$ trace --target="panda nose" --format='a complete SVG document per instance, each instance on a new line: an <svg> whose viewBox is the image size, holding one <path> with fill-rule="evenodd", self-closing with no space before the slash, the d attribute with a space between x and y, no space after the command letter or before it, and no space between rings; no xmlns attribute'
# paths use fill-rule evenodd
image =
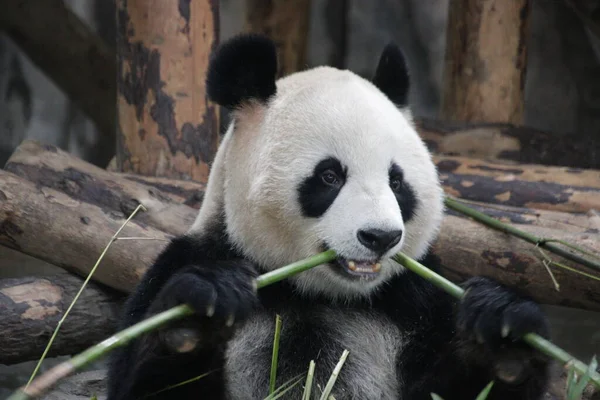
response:
<svg viewBox="0 0 600 400"><path fill-rule="evenodd" d="M396 230L388 231L377 229L369 229L365 230L359 230L357 233L358 240L367 248L381 255L398 244L402 236L402 230Z"/></svg>

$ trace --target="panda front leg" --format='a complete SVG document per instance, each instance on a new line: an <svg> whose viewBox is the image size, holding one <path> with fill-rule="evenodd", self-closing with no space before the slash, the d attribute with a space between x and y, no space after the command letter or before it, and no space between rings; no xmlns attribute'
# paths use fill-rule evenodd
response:
<svg viewBox="0 0 600 400"><path fill-rule="evenodd" d="M128 301L124 326L128 326L150 316L181 304L189 304L196 314L151 333L145 334L116 355L111 366L110 377L109 400L131 400L141 398L153 400L178 398L183 400L200 398L226 399L226 382L223 371L225 352L228 340L258 304L255 281L257 274L252 264L242 259L218 260L208 258L211 252L187 240L174 240L148 271ZM176 386L185 381L191 382Z"/></svg>
<svg viewBox="0 0 600 400"><path fill-rule="evenodd" d="M530 332L548 338L549 330L546 318L537 303L527 298L522 297L506 287L491 279L480 277L476 277L464 282L465 294L458 304L456 319L456 335L458 356L467 364L467 377L495 380L488 399L525 399L530 400L541 399L548 381L550 359L521 340L523 335ZM480 384L488 384L480 380Z"/></svg>

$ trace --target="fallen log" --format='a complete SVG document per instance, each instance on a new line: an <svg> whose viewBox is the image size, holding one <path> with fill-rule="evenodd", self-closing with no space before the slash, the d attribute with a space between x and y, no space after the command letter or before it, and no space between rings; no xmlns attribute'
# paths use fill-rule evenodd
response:
<svg viewBox="0 0 600 400"><path fill-rule="evenodd" d="M152 211L139 216L139 221L150 224L166 232L178 231L180 224L164 216L178 213L185 221L185 226L191 226L193 220L184 204L199 209L205 185L194 181L184 181L158 177L148 177L132 174L119 174L101 169L53 146L44 145L36 141L26 140L16 150L7 162L5 169L37 184L59 190L90 203L130 213L141 200ZM434 156L446 193L469 200L542 210L551 210L571 212L586 212L592 209L600 209L600 171L529 165L512 165L467 158Z"/></svg>
<svg viewBox="0 0 600 400"><path fill-rule="evenodd" d="M138 223L148 224L166 232L180 232L181 225L191 226L195 218L185 203L198 206L204 188L203 184L190 181L166 181L159 178L145 177L138 175L123 175L109 172L84 161L54 146L44 145L36 141L26 140L15 150L4 169L41 186L58 190L74 198L99 207L109 212L121 212L125 218L142 202L149 212L141 213L135 218ZM186 196L186 200L179 202L175 200ZM195 187L202 190L202 192L193 191Z"/></svg>
<svg viewBox="0 0 600 400"><path fill-rule="evenodd" d="M431 151L439 155L458 156L486 159L505 159L522 163L572 167L577 168L593 168L600 169L600 142L593 137L580 137L575 140L569 135L559 135L540 131L530 127L499 123L480 124L459 122L455 123L445 122L429 119L416 119L417 129Z"/></svg>
<svg viewBox="0 0 600 400"><path fill-rule="evenodd" d="M107 241L123 219L123 214L113 215L117 210L105 204L101 207L83 202L76 191L72 192L73 197L43 186L43 182L32 183L3 171L0 175L1 198L0 205L0 243L71 270L87 273ZM462 278L477 273L482 273L523 288L535 298L549 304L565 304L586 309L600 310L600 282L571 272L554 271L561 284L561 292L556 292L541 260L541 255L534 246L491 229L469 219L449 214L445 219L435 252L443 260L452 260L445 270ZM117 289L129 291L165 244L162 240L116 242L107 255L107 259L96 272L95 279ZM598 222L593 216L577 216L577 224L582 228L562 229L560 224L570 223L563 213L556 215L549 211L540 211L539 215L555 215L555 219L547 218L538 226L540 218L534 210L517 213L513 210L512 218L520 218L514 226L542 237L566 240L574 244L600 253L600 236L594 228L584 228ZM142 225L136 217L125 230L123 236L142 236L166 239L171 234L183 234L198 211L182 205L182 214L163 210L161 217L168 221L173 231L163 232L150 225L156 220L153 216L147 219L148 225ZM93 176L90 180L100 187L107 187L100 176ZM86 216L86 225L80 221L80 216ZM560 257L552 255L553 260L564 261ZM572 263L565 261L566 266L579 267ZM120 187L112 187L118 193ZM492 206L495 212L501 211Z"/></svg>
<svg viewBox="0 0 600 400"><path fill-rule="evenodd" d="M440 235L433 247L434 253L441 258L443 265L442 274L454 282L460 282L474 275L482 275L491 277L512 287L520 289L542 303L600 311L600 281L558 268L551 267L552 273L560 285L560 292L555 289L551 277L542 263L543 258L541 252L534 246L511 236L486 227L470 219L448 214L443 221ZM532 225L511 224L519 229L542 238L559 239L600 254L600 236L596 233L558 231L554 229ZM583 271L583 268L551 253L545 252L553 260Z"/></svg>
<svg viewBox="0 0 600 400"><path fill-rule="evenodd" d="M45 261L80 275L87 275L112 237L123 224L128 216L118 209L98 206L70 196L62 192L35 184L8 172L0 170L0 244ZM94 275L95 280L118 290L127 291L137 282L145 270L172 236L151 226L139 223L134 217L122 231L120 237L144 237L152 240L119 240L113 243ZM180 219L181 226L185 229L184 221ZM189 207L189 213L193 214L194 210Z"/></svg>
<svg viewBox="0 0 600 400"><path fill-rule="evenodd" d="M460 157L435 156L434 158L446 193L464 199L494 204L501 204L519 207L580 213L584 213L594 209L600 210L600 170L588 170L525 164L513 164Z"/></svg>
<svg viewBox="0 0 600 400"><path fill-rule="evenodd" d="M83 279L65 272L52 275L5 279L0 279L0 309L2 314L0 328L0 364L11 364L40 359L55 328L83 283ZM111 335L114 331L123 295L90 281L63 324L48 354L49 357L76 354Z"/></svg>
<svg viewBox="0 0 600 400"><path fill-rule="evenodd" d="M116 58L114 51L66 6L62 0L13 0L3 3L0 15L0 30L4 31L31 59L47 75L91 118L105 136L102 143L109 143L114 147L116 110L114 105L116 94L115 76L117 75ZM109 147L100 149L103 158L97 161L101 164L107 163L115 150Z"/></svg>

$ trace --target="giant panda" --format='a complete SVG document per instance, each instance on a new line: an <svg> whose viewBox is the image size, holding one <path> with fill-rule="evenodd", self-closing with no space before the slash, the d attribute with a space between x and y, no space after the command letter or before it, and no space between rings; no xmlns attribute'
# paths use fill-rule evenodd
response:
<svg viewBox="0 0 600 400"><path fill-rule="evenodd" d="M278 360L277 385L306 373L312 359L316 364L312 398L318 398L345 348L349 353L331 393L335 399L430 399L433 392L447 400L472 400L489 382L494 381L489 399L540 399L547 385L549 360L519 340L524 333L533 332L548 338L548 322L537 303L486 277L475 277L463 283L466 293L460 302L390 259L399 250L434 269L438 261L428 252L439 231L444 212L443 193L431 155L415 130L408 103L409 76L402 51L392 43L384 48L372 81L336 67L316 67L277 79L277 53L273 41L257 34L242 34L223 43L213 52L205 82L209 99L231 111L232 120L212 164L205 196L194 224L187 233L171 241L148 270L126 303L121 329L164 310L186 302L196 314L136 340L114 353L109 372L109 400L158 399L264 399L268 394L276 313L282 317L282 327ZM337 260L257 290L256 276L328 249L336 250ZM303 385L299 384L282 398L300 399Z"/></svg>

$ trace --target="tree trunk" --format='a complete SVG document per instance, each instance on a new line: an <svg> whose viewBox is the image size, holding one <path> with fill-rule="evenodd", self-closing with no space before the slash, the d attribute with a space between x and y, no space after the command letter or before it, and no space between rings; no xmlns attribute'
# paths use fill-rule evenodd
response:
<svg viewBox="0 0 600 400"><path fill-rule="evenodd" d="M310 0L246 0L246 31L265 34L275 41L278 48L279 67L278 76L284 76L303 69L305 65L310 9Z"/></svg>
<svg viewBox="0 0 600 400"><path fill-rule="evenodd" d="M122 225L128 216L118 209L90 204L79 198L73 198L59 191L37 185L8 172L0 170L0 244L81 275L87 275L112 237ZM149 240L119 240L113 243L94 275L95 280L118 290L129 291L156 257L172 236L153 227L139 223L134 217L122 231L120 237L143 237ZM181 228L185 230L184 221L179 220ZM190 215L194 212L190 207Z"/></svg>
<svg viewBox="0 0 600 400"><path fill-rule="evenodd" d="M600 169L600 142L592 136L575 140L570 136L555 135L537 130L529 127L519 127L509 124L494 123L490 124L455 123L426 119L416 119L417 128L430 150L439 155L460 156L485 159L505 159L521 163L560 166L566 166L574 168L593 168Z"/></svg>
<svg viewBox="0 0 600 400"><path fill-rule="evenodd" d="M444 82L441 113L444 119L463 121L521 123L523 118L523 98L527 59L526 43L530 6L530 0L452 0L449 4Z"/></svg>
<svg viewBox="0 0 600 400"><path fill-rule="evenodd" d="M98 169L88 171L85 191L69 190L70 185L64 186L71 196L45 186L52 179L40 179L41 175L32 172L33 184L6 172L0 173L0 243L70 270L87 273L110 238L122 223L125 216L119 209L118 202L105 202L99 205L90 204L83 201L94 201L88 193L102 193L109 187L117 198L126 197L123 186L114 185L115 177L106 178L110 173ZM554 270L561 285L560 292L555 291L549 276L541 262L541 255L535 246L493 230L467 218L459 217L451 212L445 218L434 252L448 265L445 271L452 277L462 278L481 273L494 277L503 282L523 288L536 299L551 304L565 304L586 309L600 310L600 282L577 274ZM121 236L155 237L163 240L129 240L115 242L94 277L98 281L121 290L129 291L165 245L169 236L184 233L198 211L184 205L175 212L173 207L160 208L160 219L153 215L152 202L148 202L150 211L142 213L128 224ZM476 207L487 214L509 221L518 228L544 238L561 239L600 253L599 217L594 213L579 215L480 204ZM576 268L581 267L552 254L551 258ZM154 227L163 220L162 226L170 226L168 234ZM148 214L145 221L147 225L142 224L142 214Z"/></svg>
<svg viewBox="0 0 600 400"><path fill-rule="evenodd" d="M600 170L583 170L561 167L548 167L539 165L513 164L486 161L467 158L435 156L435 160L445 192L459 198L493 204L497 204L536 209L583 213L593 210L600 210Z"/></svg>
<svg viewBox="0 0 600 400"><path fill-rule="evenodd" d="M205 77L211 52L218 41L218 0L177 1L173 0L117 0L117 57L118 121L117 164L120 171L152 176L162 176L206 182L210 164L216 152L218 144L218 117L216 106L207 100L205 88Z"/></svg>
<svg viewBox="0 0 600 400"><path fill-rule="evenodd" d="M0 14L0 27L28 56L51 79L86 113L105 136L103 142L114 144L108 149L101 149L107 163L114 153L115 124L116 114L115 107L116 87L115 83L116 69L115 54L100 37L94 34L89 27L60 0L12 0L3 2Z"/></svg>
<svg viewBox="0 0 600 400"><path fill-rule="evenodd" d="M61 273L53 275L7 279L0 279L0 308L2 315L2 322L0 326L0 364L13 364L40 358L55 328L83 283L83 279L68 273ZM90 281L82 293L63 324L48 354L48 357L75 354L111 335L116 327L117 317L123 296Z"/></svg>

